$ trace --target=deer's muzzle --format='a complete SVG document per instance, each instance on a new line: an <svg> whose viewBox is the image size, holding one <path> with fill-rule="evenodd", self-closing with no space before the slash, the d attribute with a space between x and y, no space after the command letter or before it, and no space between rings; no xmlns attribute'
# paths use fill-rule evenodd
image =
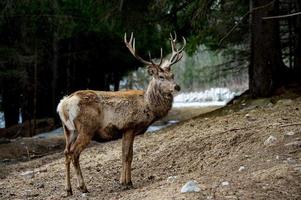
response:
<svg viewBox="0 0 301 200"><path fill-rule="evenodd" d="M181 89L182 88L178 85L175 85L174 90L176 91L180 91Z"/></svg>

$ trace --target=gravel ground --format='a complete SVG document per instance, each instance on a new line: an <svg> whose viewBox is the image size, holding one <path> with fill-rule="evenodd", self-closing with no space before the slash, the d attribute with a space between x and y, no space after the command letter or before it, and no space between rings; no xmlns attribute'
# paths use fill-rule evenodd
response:
<svg viewBox="0 0 301 200"><path fill-rule="evenodd" d="M248 101L237 101L234 106L230 106L219 112L194 118L166 128L154 134L145 134L136 137L134 147L133 171L132 172L133 188L125 190L119 186L118 182L121 165L120 157L121 145L120 140L103 143L93 143L82 154L80 160L84 176L89 193L81 194L76 188L76 181L73 169L71 170L74 195L70 197L65 197L64 186L64 160L62 152L55 153L23 162L1 162L0 167L0 199L121 199L153 199L239 199L301 199L301 97L274 101L268 99ZM184 193L180 192L183 185L190 180L195 180L200 188L200 192ZM33 177L27 177L20 175L24 172L34 170Z"/></svg>

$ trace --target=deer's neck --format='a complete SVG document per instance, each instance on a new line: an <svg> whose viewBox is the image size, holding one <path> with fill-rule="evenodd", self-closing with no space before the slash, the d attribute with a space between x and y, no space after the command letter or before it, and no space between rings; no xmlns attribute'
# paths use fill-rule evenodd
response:
<svg viewBox="0 0 301 200"><path fill-rule="evenodd" d="M164 94L160 89L159 83L157 82L153 79L149 84L147 89L145 93L145 101L146 101L149 108L153 113L156 119L158 119L164 117L168 112L171 109L173 101L173 95L171 94Z"/></svg>

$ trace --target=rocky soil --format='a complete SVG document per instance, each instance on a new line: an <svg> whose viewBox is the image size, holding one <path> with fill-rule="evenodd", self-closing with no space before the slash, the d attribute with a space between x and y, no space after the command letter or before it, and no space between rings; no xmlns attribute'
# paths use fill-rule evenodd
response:
<svg viewBox="0 0 301 200"><path fill-rule="evenodd" d="M301 199L301 97L295 96L286 96L273 99L245 100L234 101L234 104L210 114L199 116L151 134L140 135L135 138L133 168L132 174L134 187L130 189L125 189L119 186L118 182L121 165L120 156L121 144L120 140L100 144L94 142L81 155L81 163L82 169L89 193L81 194L76 188L76 180L72 169L72 182L74 194L72 197L65 197L64 186L64 158L62 152L55 153L38 158L30 158L25 162L1 162L0 167L0 199L103 199L107 200L124 199L138 200L143 199L193 199ZM199 188L193 192L181 193L181 189L189 180Z"/></svg>

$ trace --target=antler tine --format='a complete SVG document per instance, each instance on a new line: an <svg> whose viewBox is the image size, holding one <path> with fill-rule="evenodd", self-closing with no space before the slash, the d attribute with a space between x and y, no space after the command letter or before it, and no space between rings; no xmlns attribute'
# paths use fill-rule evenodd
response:
<svg viewBox="0 0 301 200"><path fill-rule="evenodd" d="M180 60L182 59L183 55L182 49L181 52L178 52L175 60L174 58L172 63L171 61L171 65L175 64L176 63Z"/></svg>
<svg viewBox="0 0 301 200"><path fill-rule="evenodd" d="M160 67L161 63L162 65L163 59L163 50L161 47L160 52L161 52L160 55L160 60L158 64L154 62L151 56L150 50L148 53L150 61L154 66Z"/></svg>
<svg viewBox="0 0 301 200"><path fill-rule="evenodd" d="M153 61L151 54L150 50L149 52L148 50L148 54L150 62L154 65L156 65Z"/></svg>
<svg viewBox="0 0 301 200"><path fill-rule="evenodd" d="M171 47L173 52L176 51L176 35L175 33L175 37L174 39L171 33L170 34Z"/></svg>
<svg viewBox="0 0 301 200"><path fill-rule="evenodd" d="M124 41L127 47L134 56L135 56L135 47L132 48L132 44L131 46L132 43L133 35L132 33L129 41L128 43L127 38L127 34L125 33L124 37Z"/></svg>
<svg viewBox="0 0 301 200"><path fill-rule="evenodd" d="M184 49L186 45L186 41L185 37L182 36L183 41L183 45L181 49L177 51L179 51L182 52Z"/></svg>
<svg viewBox="0 0 301 200"><path fill-rule="evenodd" d="M134 37L133 41L130 42L134 45L131 46L133 46L133 50L135 53L135 39Z"/></svg>
<svg viewBox="0 0 301 200"><path fill-rule="evenodd" d="M177 38L177 35L175 31L174 32L175 37L173 39L172 33L170 33L170 39L174 42L176 42Z"/></svg>
<svg viewBox="0 0 301 200"><path fill-rule="evenodd" d="M160 52L160 58L159 67L162 63L163 59L163 49L161 47Z"/></svg>
<svg viewBox="0 0 301 200"><path fill-rule="evenodd" d="M133 35L133 31L131 34L131 36L129 42L127 41L127 37L126 32L124 36L124 41L127 47L134 57L144 64L148 65L150 66L155 64L152 62L146 61L136 54L135 47L135 39Z"/></svg>
<svg viewBox="0 0 301 200"><path fill-rule="evenodd" d="M150 60L152 60L151 56L151 52L149 51L148 50L148 55Z"/></svg>
<svg viewBox="0 0 301 200"><path fill-rule="evenodd" d="M132 43L133 37L133 32L131 32L130 41L130 43Z"/></svg>
<svg viewBox="0 0 301 200"><path fill-rule="evenodd" d="M175 63L178 59L179 55L183 53L175 53L177 54L173 54L175 55L171 57L170 60L171 65Z"/></svg>
<svg viewBox="0 0 301 200"><path fill-rule="evenodd" d="M180 60L183 56L183 51L186 45L186 39L183 37L182 36L183 40L183 45L180 49L176 48L176 41L177 37L175 32L175 36L174 39L172 35L170 32L170 37L172 52L172 54L169 60L169 66L173 65L174 64Z"/></svg>
<svg viewBox="0 0 301 200"><path fill-rule="evenodd" d="M183 57L183 53L182 53L186 45L186 39L183 37L182 36L183 40L183 46L179 49L176 50L176 55L178 56L175 57L176 59L173 58L171 62L173 64L179 61Z"/></svg>
<svg viewBox="0 0 301 200"><path fill-rule="evenodd" d="M124 42L127 43L127 35L125 31L124 38Z"/></svg>

